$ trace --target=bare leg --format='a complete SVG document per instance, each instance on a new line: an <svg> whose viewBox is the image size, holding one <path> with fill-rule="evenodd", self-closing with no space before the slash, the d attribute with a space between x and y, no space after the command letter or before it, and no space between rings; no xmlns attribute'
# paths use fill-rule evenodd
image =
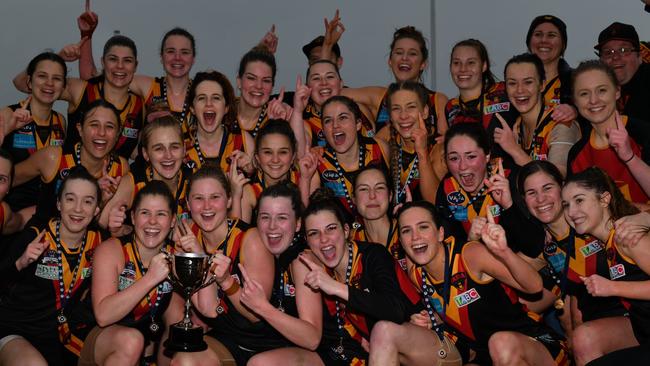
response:
<svg viewBox="0 0 650 366"><path fill-rule="evenodd" d="M398 324L386 321L379 321L373 328L370 340L370 353L369 364L374 366L379 365L397 365L401 364L412 365L438 365L441 359L438 354L442 346L439 338L433 331L410 323ZM454 346L450 349L445 349L447 354L444 360L447 365L456 364L461 366L461 358Z"/></svg>
<svg viewBox="0 0 650 366"><path fill-rule="evenodd" d="M207 350L200 352L177 352L174 356L171 361L171 366L204 366L221 366L222 364L219 359L219 358L209 347Z"/></svg>
<svg viewBox="0 0 650 366"><path fill-rule="evenodd" d="M288 348L281 348L260 353L251 358L247 364L247 366L313 366L323 365L322 361L316 352L310 351L305 349L294 347Z"/></svg>
<svg viewBox="0 0 650 366"><path fill-rule="evenodd" d="M532 338L521 333L508 331L502 331L493 334L490 338L488 343L490 355L495 366L508 365L542 365L555 366L555 361L544 345Z"/></svg>
<svg viewBox="0 0 650 366"><path fill-rule="evenodd" d="M137 365L144 349L144 337L137 329L116 325L112 325L102 330L98 336L95 344L94 353L95 362L100 365L108 366L117 365L121 366L128 365Z"/></svg>
<svg viewBox="0 0 650 366"><path fill-rule="evenodd" d="M234 358L228 349L222 344L214 338L209 336L204 336L204 339L208 345L209 349L216 354L222 366L237 366Z"/></svg>
<svg viewBox="0 0 650 366"><path fill-rule="evenodd" d="M8 342L0 351L0 365L5 366L46 366L47 362L35 347L25 339L21 337L19 337Z"/></svg>
<svg viewBox="0 0 650 366"><path fill-rule="evenodd" d="M639 345L633 333L630 321L628 318L620 316L618 317L608 317L586 322L574 329L572 339L573 350L576 363L579 366L583 365L610 352L625 348L633 347Z"/></svg>

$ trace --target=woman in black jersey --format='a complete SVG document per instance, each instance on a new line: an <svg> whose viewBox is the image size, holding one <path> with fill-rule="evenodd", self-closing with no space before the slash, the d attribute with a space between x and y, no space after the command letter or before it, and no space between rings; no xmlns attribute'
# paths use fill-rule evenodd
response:
<svg viewBox="0 0 650 366"><path fill-rule="evenodd" d="M5 150L0 147L0 236L10 234L19 230L22 225L23 221L22 217L13 212L8 203L4 200L10 190L14 172L13 157Z"/></svg>
<svg viewBox="0 0 650 366"><path fill-rule="evenodd" d="M618 230L613 223L626 216L636 214L640 211L625 199L610 177L599 168L593 167L568 178L562 191L562 196L566 218L577 234L590 234L602 242L606 256L608 272L604 274L593 274L587 277L580 277L591 296L601 297L612 296L619 297L629 312L629 318L604 318L586 322L576 328L573 335L574 354L578 365L582 365L596 358L613 351L638 345L647 346L650 339L650 297L648 293L650 266L645 235L640 239L626 230Z"/></svg>
<svg viewBox="0 0 650 366"><path fill-rule="evenodd" d="M434 205L421 201L404 204L398 215L400 241L409 258L416 265L408 271L412 281L422 292L426 311L417 315L412 322L434 329L441 335L448 332L467 344L473 352L462 351L463 362L482 364L531 364L540 365L565 364L567 358L561 338L553 333L550 329L530 318L522 306L509 296L501 284L505 284L525 293L533 294L542 291L542 280L535 270L508 247L504 229L495 223L491 215L480 233L483 243L475 241L463 245L452 237L445 238L443 229L438 227L434 220L435 210ZM408 341L378 334L379 338L387 339L389 343L377 344L379 353L393 349L392 358L405 357L427 346L412 347ZM432 340L444 339L431 336ZM438 352L439 347L433 347L434 351ZM429 348L437 342L430 342ZM375 344L371 343L372 351Z"/></svg>
<svg viewBox="0 0 650 366"><path fill-rule="evenodd" d="M257 230L263 244L275 257L275 272L271 299L267 298L260 283L247 277L245 266L241 264L244 283L240 301L262 318L265 325L260 331L266 334L268 344L278 348L257 354L246 365L317 365L322 363L318 355L314 352L321 340L322 328L322 306L320 293L312 291L305 283L304 279L309 270L297 257L307 247L300 233L300 216L302 212L302 202L297 187L290 182L281 182L264 190L260 196L257 214Z"/></svg>
<svg viewBox="0 0 650 366"><path fill-rule="evenodd" d="M112 238L104 242L97 250L93 267L92 306L98 326L90 332L80 356L80 365L111 364L133 365L139 362L147 341L157 339L169 321L166 316L173 289L171 283L167 281L169 270L167 255L173 249L166 239L176 220L174 214L176 207L175 200L164 183L160 181L152 181L139 191L135 199L131 216L134 226L134 234L120 238Z"/></svg>
<svg viewBox="0 0 650 366"><path fill-rule="evenodd" d="M11 153L16 164L23 161L36 151L48 146L62 146L65 137L66 121L62 114L53 110L53 104L60 96L66 86L67 68L65 62L59 55L49 52L44 52L33 58L28 65L26 70L28 87L31 94L27 99L18 103L11 105L0 110L0 118L5 121L4 126L4 131L0 131L0 142L3 148ZM36 204L39 189L41 185L39 179L34 179L13 189L6 201L14 211Z"/></svg>
<svg viewBox="0 0 650 366"><path fill-rule="evenodd" d="M303 215L304 228L311 253L305 253L299 257L309 268L310 272L305 276L305 282L310 288L320 291L323 295L323 336L317 351L324 363L328 365L363 365L367 363L368 354L364 347L367 343L374 324L381 319L400 323L407 319L408 301L400 289L393 260L387 250L381 245L348 240L349 229L339 205L326 194L316 191Z"/></svg>
<svg viewBox="0 0 650 366"><path fill-rule="evenodd" d="M60 213L40 225L30 227L14 238L11 243L2 243L7 247L0 263L0 272L9 285L0 304L0 365L68 365L76 363L88 331L94 324L92 312L80 303L88 294L94 251L101 242L99 231L92 229L93 218L99 211L100 190L96 180L82 167L71 170L58 193L57 203Z"/></svg>

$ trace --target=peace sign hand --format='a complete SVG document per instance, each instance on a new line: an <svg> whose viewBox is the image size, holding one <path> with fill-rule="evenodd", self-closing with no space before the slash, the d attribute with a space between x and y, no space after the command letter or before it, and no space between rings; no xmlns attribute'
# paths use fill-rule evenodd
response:
<svg viewBox="0 0 650 366"><path fill-rule="evenodd" d="M339 13L339 9L337 9L334 18L330 21L326 18L324 18L325 32L323 44L323 48L328 47L330 48L339 41L341 37L345 30L345 28L341 21Z"/></svg>
<svg viewBox="0 0 650 366"><path fill-rule="evenodd" d="M178 219L177 224L174 231L174 235L175 247L181 250L186 253L204 253L204 251L190 227L185 219Z"/></svg>

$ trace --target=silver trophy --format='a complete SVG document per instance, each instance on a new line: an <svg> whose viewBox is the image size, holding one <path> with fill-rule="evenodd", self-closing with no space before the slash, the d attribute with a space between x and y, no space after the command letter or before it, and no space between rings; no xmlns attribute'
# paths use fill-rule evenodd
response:
<svg viewBox="0 0 650 366"><path fill-rule="evenodd" d="M185 300L185 306L184 317L182 321L171 326L169 337L165 344L166 350L174 352L197 352L207 349L207 345L203 338L203 329L198 326L194 326L190 318L191 296L200 289L206 287L214 282L214 278L208 278L210 265L210 256L200 253L181 253L175 253L171 259L170 281L174 284L175 288L180 291Z"/></svg>

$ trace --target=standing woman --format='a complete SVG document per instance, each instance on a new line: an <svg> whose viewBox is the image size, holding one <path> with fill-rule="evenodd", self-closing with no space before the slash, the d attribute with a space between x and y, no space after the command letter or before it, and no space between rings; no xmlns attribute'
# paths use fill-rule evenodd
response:
<svg viewBox="0 0 650 366"><path fill-rule="evenodd" d="M369 340L370 334L376 322L384 320L400 323L407 319L408 301L400 289L392 258L385 248L380 245L349 240L349 227L339 206L329 198L318 191L310 198L310 203L303 215L304 229L311 254L304 253L299 259L308 266L310 271L305 278L305 282L309 287L322 293L324 302L323 311L323 338L317 351L324 364L357 365L367 364L368 354L363 345Z"/></svg>
<svg viewBox="0 0 650 366"><path fill-rule="evenodd" d="M237 100L236 105L236 123L243 132L247 132L254 138L269 118L268 104L275 80L276 72L276 66L275 57L264 47L256 47L245 53L240 62L237 77L237 87L240 92L240 96Z"/></svg>
<svg viewBox="0 0 650 366"><path fill-rule="evenodd" d="M80 356L79 365L100 365L109 364L134 365L140 362L145 344L161 335L163 327L169 324L166 314L173 291L171 283L167 281L169 270L168 256L173 248L168 242L167 237L175 222L175 202L165 183L158 181L152 181L139 191L135 199L131 217L134 227L133 234L119 238L110 238L97 248L93 267L92 306L97 324L89 333Z"/></svg>
<svg viewBox="0 0 650 366"><path fill-rule="evenodd" d="M225 171L230 171L230 160L237 151L251 155L254 149L254 141L249 133L237 126L236 104L233 89L226 76L216 71L198 72L190 89L189 96L191 103L191 110L197 121L197 127L192 136L192 148L187 151L187 161L194 171L198 170L206 161L213 160ZM249 166L247 170L252 171L252 166Z"/></svg>
<svg viewBox="0 0 650 366"><path fill-rule="evenodd" d="M26 69L27 83L31 97L24 101L11 105L0 110L0 118L5 121L4 128L0 133L3 137L2 147L12 155L15 163L22 162L35 152L47 146L62 146L65 138L66 122L64 116L53 110L53 104L61 95L66 85L67 69L65 62L59 55L49 52L45 52L38 55L31 60ZM6 201L15 212L27 207L36 204L41 183L35 178L13 189L11 193L6 197Z"/></svg>
<svg viewBox="0 0 650 366"><path fill-rule="evenodd" d="M405 203L407 188L411 192L414 200L424 199L431 202L435 202L435 193L441 178L447 172L444 164L441 146L435 146L435 141L431 132L432 127L424 122L428 117L430 112L427 103L427 92L423 85L412 81L391 84L388 89L387 99L391 115L390 148L390 164L391 186L393 193L393 199L396 204ZM422 182L429 182L426 184L419 184Z"/></svg>
<svg viewBox="0 0 650 366"><path fill-rule="evenodd" d="M268 299L260 283L246 277L247 273L241 264L244 280L241 301L262 318L260 330L266 337L269 350L258 354L249 361L246 365L317 365L323 363L317 353L313 352L320 343L322 331L322 306L320 293L311 290L305 283L305 277L309 270L307 266L299 260L298 256L306 247L304 239L300 233L301 226L302 202L299 191L295 185L289 182L281 182L264 190L259 200L257 223L257 230L264 246L274 257L275 267L272 296Z"/></svg>
<svg viewBox="0 0 650 366"><path fill-rule="evenodd" d="M620 95L620 88L614 73L609 67L599 61L583 61L574 72L572 81L575 103L581 116L585 118L590 124L580 140L570 150L568 160L568 175L582 171L593 166L597 166L604 170L616 183L626 199L635 203L648 203L650 195L650 176L647 171L650 163L650 131L648 123L621 115L616 110L616 102Z"/></svg>
<svg viewBox="0 0 650 366"><path fill-rule="evenodd" d="M35 214L41 219L47 219L55 213L55 198L62 181L69 172L72 167L82 165L90 174L99 179L102 194L100 205L112 197L122 176L128 173L129 169L126 159L116 154L114 150L121 128L118 112L113 105L101 98L89 104L86 111L77 125L77 129L81 140L74 145L72 152L65 152L61 146L48 146L37 151L27 159L16 165L13 186L17 186L34 178L40 177L43 184Z"/></svg>
<svg viewBox="0 0 650 366"><path fill-rule="evenodd" d="M544 66L537 55L526 53L511 58L506 64L504 74L507 94L511 104L520 114L513 127L511 135L508 124L502 121L503 128L495 131L495 142L499 144L503 150L511 156L517 165L522 166L532 160L549 160L558 167L562 173L566 175L567 156L570 149L580 138L580 128L576 122L561 123L553 118L555 108L562 108L552 105L546 105L543 96L543 85L545 78ZM501 115L496 116L501 119Z"/></svg>
<svg viewBox="0 0 650 366"><path fill-rule="evenodd" d="M2 324L0 332L0 363L4 365L68 365L76 363L88 331L95 324L91 310L80 305L90 286L91 267L93 263L93 253L101 242L99 231L92 229L92 221L99 211L100 189L96 179L82 167L75 167L64 180L56 198L57 206L60 212L37 226L30 227L17 236L12 243L5 243L7 248L0 264L0 273L10 284L0 304Z"/></svg>
<svg viewBox="0 0 650 366"><path fill-rule="evenodd" d="M482 242L474 241L464 244L453 237L445 238L444 230L434 222L435 208L430 202L407 202L400 210L398 217L400 240L410 260L415 264L410 271L411 280L422 292L427 310L411 318L414 323L429 326L440 334L445 330L468 344L474 355L466 350L462 354L464 363L483 364L524 364L539 365L564 364L568 361L563 341L550 329L530 318L520 304L512 301L501 284L505 284L525 293L534 294L542 291L542 280L533 268L509 248L504 229L493 222L491 214L481 232ZM377 350L378 360L387 359L389 355L396 359L427 350L427 343L412 348L413 342L426 340L431 353L438 351L441 338L431 335L427 338L419 339L412 327L385 324L377 338L379 342L375 343L375 333L371 342L371 351Z"/></svg>

